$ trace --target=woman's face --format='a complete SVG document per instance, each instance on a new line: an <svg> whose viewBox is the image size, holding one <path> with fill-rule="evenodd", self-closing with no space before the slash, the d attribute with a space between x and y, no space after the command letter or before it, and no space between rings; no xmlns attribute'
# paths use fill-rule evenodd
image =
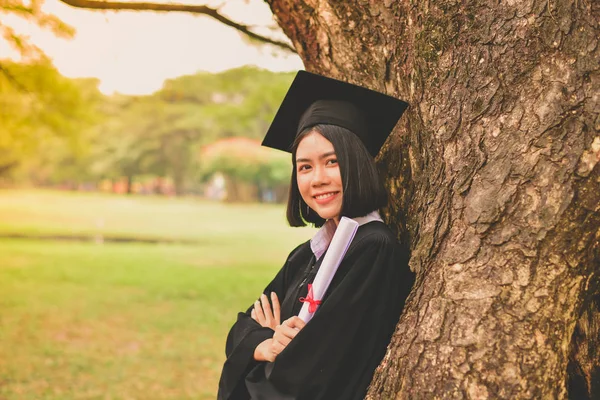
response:
<svg viewBox="0 0 600 400"><path fill-rule="evenodd" d="M337 225L341 213L343 196L341 175L333 144L316 131L312 131L300 141L296 151L296 165L297 183L301 196L308 206L324 219L334 219Z"/></svg>

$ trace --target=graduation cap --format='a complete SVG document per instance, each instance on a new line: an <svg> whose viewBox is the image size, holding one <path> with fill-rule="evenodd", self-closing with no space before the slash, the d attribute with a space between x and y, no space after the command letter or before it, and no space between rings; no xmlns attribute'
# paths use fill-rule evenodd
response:
<svg viewBox="0 0 600 400"><path fill-rule="evenodd" d="M328 124L343 127L355 133L361 140L371 155L375 157L408 105L403 101L376 91L305 71L299 71L285 97L262 143L265 146L285 151L290 153L296 135L308 128L320 124Z"/></svg>

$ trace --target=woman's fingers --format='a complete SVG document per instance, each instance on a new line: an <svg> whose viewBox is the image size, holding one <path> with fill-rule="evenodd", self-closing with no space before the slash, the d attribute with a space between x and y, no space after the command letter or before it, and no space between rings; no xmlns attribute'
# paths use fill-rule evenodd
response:
<svg viewBox="0 0 600 400"><path fill-rule="evenodd" d="M295 328L289 326L285 324L280 325L275 328L275 332L272 338L286 347L297 334L298 334L299 330Z"/></svg>
<svg viewBox="0 0 600 400"><path fill-rule="evenodd" d="M275 324L275 325L279 325L281 324L280 317L280 304L276 293L275 292L271 292L271 301L273 305L273 313Z"/></svg>
<svg viewBox="0 0 600 400"><path fill-rule="evenodd" d="M306 324L302 319L297 316L294 316L284 321L283 325L285 325L298 330L303 329Z"/></svg>
<svg viewBox="0 0 600 400"><path fill-rule="evenodd" d="M263 309L259 300L257 300L254 305L254 310L257 318L256 319L259 324L264 327L265 325L266 320L263 311Z"/></svg>
<svg viewBox="0 0 600 400"><path fill-rule="evenodd" d="M274 353L278 355L297 335L300 331L306 324L303 320L296 316L294 316L284 321L282 325L277 325L274 329L273 341L271 344Z"/></svg>
<svg viewBox="0 0 600 400"><path fill-rule="evenodd" d="M283 345L274 339L273 339L271 343L271 352L276 356L280 354L285 348L286 346Z"/></svg>
<svg viewBox="0 0 600 400"><path fill-rule="evenodd" d="M274 323L274 318L272 310L267 297L265 294L262 294L260 298L260 299L262 306L263 313L265 317L265 322L267 327L269 327L273 328L275 324Z"/></svg>
<svg viewBox="0 0 600 400"><path fill-rule="evenodd" d="M255 302L250 316L263 327L268 327L274 330L277 325L280 325L280 304L277 296L275 292L271 292L271 300L273 304L271 307L267 295L263 294L259 297L261 298Z"/></svg>

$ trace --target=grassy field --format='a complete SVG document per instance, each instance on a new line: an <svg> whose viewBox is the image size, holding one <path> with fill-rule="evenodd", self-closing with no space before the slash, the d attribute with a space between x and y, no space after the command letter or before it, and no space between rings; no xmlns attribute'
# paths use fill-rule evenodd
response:
<svg viewBox="0 0 600 400"><path fill-rule="evenodd" d="M289 251L312 234L311 229L291 229L284 224L284 207L264 205L226 205L189 199L147 198L45 191L3 190L0 194L0 234L112 236L193 240L196 244L161 244L73 242L20 239L0 239L0 399L215 399L217 381L224 356L223 351L226 334L238 311L251 303L281 265Z"/></svg>

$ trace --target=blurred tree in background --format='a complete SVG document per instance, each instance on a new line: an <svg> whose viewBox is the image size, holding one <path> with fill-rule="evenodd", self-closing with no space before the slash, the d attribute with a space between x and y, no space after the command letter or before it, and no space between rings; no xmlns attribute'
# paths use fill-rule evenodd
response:
<svg viewBox="0 0 600 400"><path fill-rule="evenodd" d="M3 61L0 79L0 177L16 172L17 167L29 166L25 169L38 169L40 161L50 162L58 166L69 159L76 160L85 153L87 145L84 140L85 132L97 121L96 106L101 97L96 88L97 82L90 80L75 80L64 78L45 58L34 62L20 64ZM39 172L43 174L51 172L47 169Z"/></svg>
<svg viewBox="0 0 600 400"><path fill-rule="evenodd" d="M242 67L218 74L200 73L166 81L162 89L150 96L114 96L105 98L105 113L102 123L98 125L93 152L89 161L90 175L97 179L115 179L126 176L130 192L136 177L159 177L172 181L174 193L180 195L190 191L196 192L199 183L206 180L212 172L226 171L210 160L208 168L202 166L201 148L224 138L243 137L256 139L261 137L293 78L292 74L273 73L252 67ZM270 170L262 168L261 159L249 157L249 161L256 163L251 181L263 185L278 184L272 179Z"/></svg>
<svg viewBox="0 0 600 400"><path fill-rule="evenodd" d="M137 189L147 192L176 194L198 193L211 174L221 171L228 177L230 190L235 190L234 182L254 185L254 193L272 193L268 196L256 195L254 199L282 199L281 182L288 180L287 161L276 168L260 157L247 157L244 162L244 172L230 170L224 154L220 155L222 162L209 161L207 166L202 166L201 148L225 138L241 137L257 139L263 135L293 77L291 73L274 73L254 67L242 67L216 74L202 72L165 81L162 89L149 96L104 95L98 91L98 81L94 79L70 79L61 75L43 53L6 23L0 25L0 34L22 55L19 61L0 60L0 178L3 183L45 185L91 189L101 186L111 190L130 193ZM12 0L0 0L0 12L14 14L48 28L57 35L71 37L75 31L56 17L42 13L40 0L29 3ZM239 198L232 192L228 199Z"/></svg>
<svg viewBox="0 0 600 400"><path fill-rule="evenodd" d="M50 173L48 161L55 166L75 161L85 152L86 142L81 140L84 131L96 121L95 107L100 97L97 87L97 81L92 79L80 80L68 79L60 75L41 50L31 43L27 37L21 34L5 22L0 22L0 35L20 56L20 62L0 60L0 179L9 176L23 172L23 165L29 165L28 170L35 170L38 177ZM48 29L56 35L68 38L74 36L74 30L55 16L41 12L42 1L0 0L0 14L16 16L34 23L43 28Z"/></svg>
<svg viewBox="0 0 600 400"><path fill-rule="evenodd" d="M261 146L258 140L243 138L230 138L215 142L203 150L202 156L205 175L211 176L216 173L221 173L225 178L226 200L231 201L276 201L281 202L286 199L291 172L289 154L281 152L275 152Z"/></svg>
<svg viewBox="0 0 600 400"><path fill-rule="evenodd" d="M209 167L202 168L201 148L224 138L242 137L257 139L263 135L294 75L286 73L274 73L251 67L243 67L217 74L199 73L167 81L162 89L148 96L101 95L95 80L69 79L61 76L46 59L31 64L3 62L3 66L19 84L10 81L6 76L0 76L0 147L3 177L17 183L26 181L36 185L94 186L102 180L126 180L127 191L131 192L137 178L158 177L172 182L174 194L181 195L190 190L197 191L198 185L208 178L207 171L219 172L219 165L211 161ZM260 158L250 157L246 161L258 163L244 172L253 171L254 175L244 181L264 185L278 185L280 181Z"/></svg>

